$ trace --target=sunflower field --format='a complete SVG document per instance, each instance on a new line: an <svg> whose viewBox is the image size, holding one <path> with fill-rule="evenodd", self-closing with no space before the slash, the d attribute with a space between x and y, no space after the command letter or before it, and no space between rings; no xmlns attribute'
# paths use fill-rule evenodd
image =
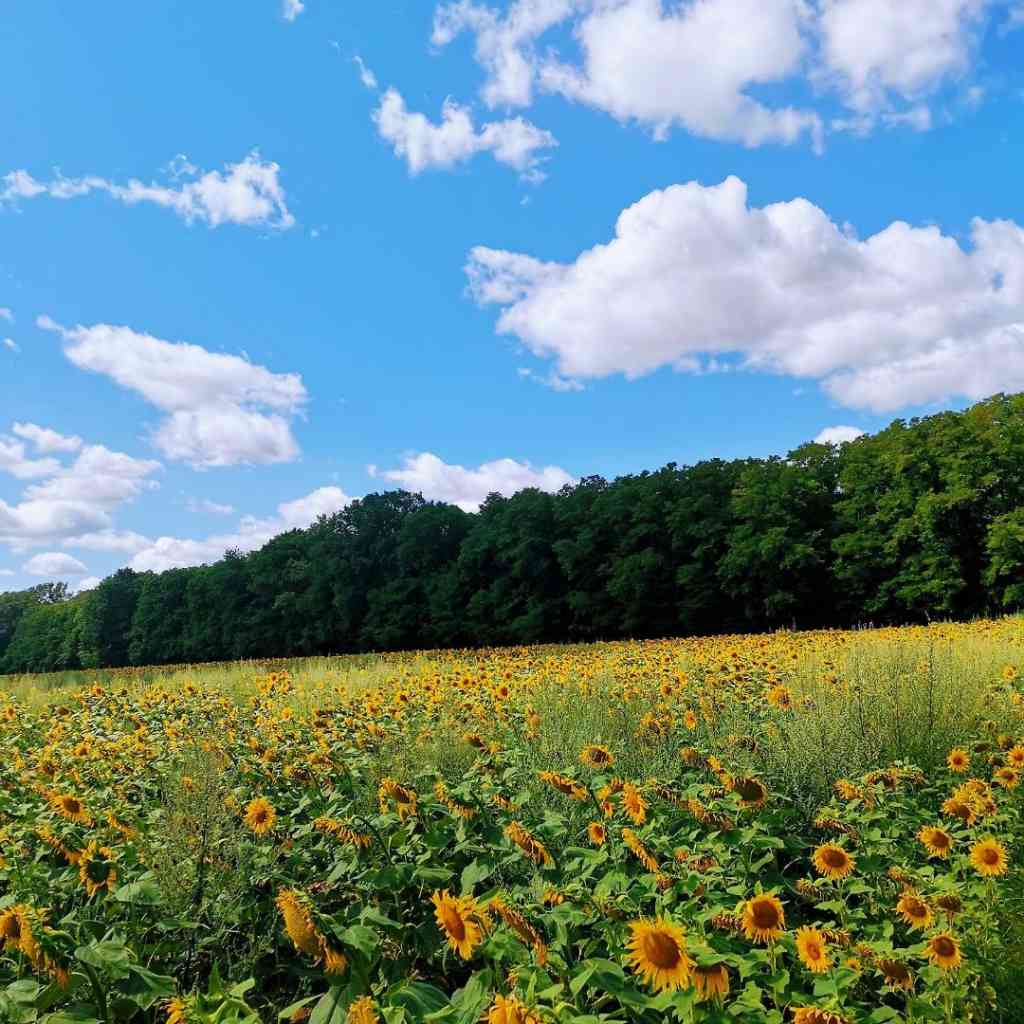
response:
<svg viewBox="0 0 1024 1024"><path fill-rule="evenodd" d="M591 1024L662 1021L833 1024L1024 1021L1024 621L1007 619L960 625L503 649L99 673L85 687L49 678L0 678L0 1020L14 1024L290 1022L316 1024Z"/></svg>

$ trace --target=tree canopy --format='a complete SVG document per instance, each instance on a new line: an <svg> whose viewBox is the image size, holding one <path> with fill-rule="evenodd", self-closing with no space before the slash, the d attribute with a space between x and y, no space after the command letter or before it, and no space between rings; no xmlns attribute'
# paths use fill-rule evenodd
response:
<svg viewBox="0 0 1024 1024"><path fill-rule="evenodd" d="M679 635L800 626L922 621L934 617L968 617L1024 608L1024 395L997 395L966 410L895 423L879 433L841 445L807 443L783 458L706 461L606 480L589 476L553 495L529 488L509 497L492 494L474 514L403 491L370 494L303 530L291 530L249 554L231 551L214 564L151 574L121 569L87 593L72 596L62 582L0 595L0 671L17 672L366 651Z"/></svg>

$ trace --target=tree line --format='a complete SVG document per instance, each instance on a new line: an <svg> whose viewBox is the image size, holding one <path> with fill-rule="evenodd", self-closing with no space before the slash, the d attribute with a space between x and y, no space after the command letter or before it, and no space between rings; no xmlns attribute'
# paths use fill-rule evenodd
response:
<svg viewBox="0 0 1024 1024"><path fill-rule="evenodd" d="M1024 395L997 395L966 410L893 423L882 432L840 445L808 443L782 457L676 464L610 481L593 475L552 494L529 488L509 497L492 494L475 514L404 491L371 494L303 529L283 533L253 553L230 552L213 564L154 573L121 569L90 591L72 597L63 583L0 595L0 670L8 673L369 651L651 637L971 617L1024 608Z"/></svg>

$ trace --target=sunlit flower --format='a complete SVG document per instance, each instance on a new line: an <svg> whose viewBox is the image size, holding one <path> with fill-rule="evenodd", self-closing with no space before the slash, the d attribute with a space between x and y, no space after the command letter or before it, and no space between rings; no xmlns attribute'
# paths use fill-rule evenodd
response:
<svg viewBox="0 0 1024 1024"><path fill-rule="evenodd" d="M435 909L435 918L450 947L466 960L471 958L475 949L482 940L482 931L477 919L479 915L475 900L470 896L452 897L448 890L433 893L431 900Z"/></svg>
<svg viewBox="0 0 1024 1024"><path fill-rule="evenodd" d="M785 917L782 903L776 896L769 894L759 894L746 901L743 908L742 919L742 929L748 940L764 943L773 942L781 936L785 928Z"/></svg>
<svg viewBox="0 0 1024 1024"><path fill-rule="evenodd" d="M247 805L244 818L246 825L257 835L262 836L271 832L276 821L276 811L269 801L262 796L253 799Z"/></svg>
<svg viewBox="0 0 1024 1024"><path fill-rule="evenodd" d="M800 959L807 968L813 973L822 973L828 970L831 964L825 939L821 931L815 928L805 926L796 931L796 947Z"/></svg>
<svg viewBox="0 0 1024 1024"><path fill-rule="evenodd" d="M976 843L971 847L970 860L972 865L978 873L985 877L997 877L1006 873L1008 865L1008 857L1004 846L997 840L993 838L987 838Z"/></svg>
<svg viewBox="0 0 1024 1024"><path fill-rule="evenodd" d="M630 923L631 937L627 945L629 951L627 962L636 973L657 992L682 989L690 987L693 962L688 956L685 935L681 927L662 917L653 920L643 919Z"/></svg>
<svg viewBox="0 0 1024 1024"><path fill-rule="evenodd" d="M855 858L842 847L836 844L829 843L820 846L815 850L812 859L817 872L832 881L844 880L855 870Z"/></svg>

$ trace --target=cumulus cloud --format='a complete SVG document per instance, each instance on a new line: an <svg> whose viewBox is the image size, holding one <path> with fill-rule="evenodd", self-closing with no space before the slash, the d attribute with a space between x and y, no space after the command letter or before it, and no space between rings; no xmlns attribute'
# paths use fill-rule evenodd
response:
<svg viewBox="0 0 1024 1024"><path fill-rule="evenodd" d="M136 571L164 571L171 568L192 566L216 561L228 550L252 551L262 546L275 536L287 530L305 528L322 515L328 515L341 509L351 500L340 488L330 486L320 488L301 498L280 504L276 515L264 518L244 516L234 532L213 535L202 539L193 539L168 536L159 537L135 555L129 564Z"/></svg>
<svg viewBox="0 0 1024 1024"><path fill-rule="evenodd" d="M56 578L70 576L84 576L88 574L88 568L79 560L67 554L59 552L50 552L34 556L23 567L23 572L38 577Z"/></svg>
<svg viewBox="0 0 1024 1024"><path fill-rule="evenodd" d="M59 176L48 182L37 181L26 170L15 170L0 178L0 206L45 196L65 200L100 191L129 206L148 203L170 209L187 222L205 223L211 228L226 224L285 229L293 227L296 221L288 209L284 190L279 180L279 165L263 161L255 150L238 163L227 165L224 172L212 171L202 173L183 157L177 157L170 168L174 184L146 183L133 179L126 184L119 184L98 176L71 178ZM179 182L186 175L194 180Z"/></svg>
<svg viewBox="0 0 1024 1024"><path fill-rule="evenodd" d="M51 429L42 427L32 423L16 423L11 428L13 434L31 443L37 452L44 454L76 452L82 448L83 442L80 437L63 435Z"/></svg>
<svg viewBox="0 0 1024 1024"><path fill-rule="evenodd" d="M88 576L78 581L72 588L75 594L83 593L87 591L95 589L102 582L101 578L94 576Z"/></svg>
<svg viewBox="0 0 1024 1024"><path fill-rule="evenodd" d="M934 92L943 82L967 71L985 15L993 6L992 0L875 0L820 0L821 74L832 76L847 105L856 112L871 113L890 106L894 98L913 102Z"/></svg>
<svg viewBox="0 0 1024 1024"><path fill-rule="evenodd" d="M551 465L538 470L528 462L520 462L507 458L485 463L474 469L445 463L436 455L426 452L405 457L401 468L393 470L382 470L375 466L368 467L369 475L395 482L408 491L422 494L426 499L443 501L457 505L465 511L476 511L487 496L495 492L508 496L526 488L535 488L554 493L567 484L575 483L575 478L562 468Z"/></svg>
<svg viewBox="0 0 1024 1024"><path fill-rule="evenodd" d="M111 528L74 536L63 542L63 547L97 551L107 553L134 554L151 544L150 539L133 531L124 531Z"/></svg>
<svg viewBox="0 0 1024 1024"><path fill-rule="evenodd" d="M188 342L169 342L125 327L102 324L66 329L44 316L38 324L63 336L65 356L78 368L108 376L120 386L139 394L167 415L154 432L153 443L169 459L185 462L197 468L288 462L298 457L299 450L291 431L291 418L300 414L308 396L298 373L276 374L239 356L216 353Z"/></svg>
<svg viewBox="0 0 1024 1024"><path fill-rule="evenodd" d="M305 6L302 0L282 0L282 15L285 20L289 22L294 22L299 15L304 11Z"/></svg>
<svg viewBox="0 0 1024 1024"><path fill-rule="evenodd" d="M494 160L517 170L525 180L542 181L539 151L556 146L557 142L552 135L520 117L485 124L477 131L469 110L448 99L442 107L440 123L431 122L424 114L408 110L401 95L392 87L386 91L373 115L380 136L391 144L396 155L405 159L413 175L432 168L450 168L481 153L490 153Z"/></svg>
<svg viewBox="0 0 1024 1024"><path fill-rule="evenodd" d="M881 412L955 396L977 399L998 391L1024 389L1024 229L1012 221L973 221L968 249L935 227L915 227L898 221L863 241L831 221L825 212L802 197L760 208L748 206L746 184L734 177L709 188L695 182L652 192L619 215L612 240L582 253L571 263L544 262L531 256L483 247L472 249L466 270L477 302L501 306L498 331L518 338L536 355L553 359L559 375L580 380L622 373L632 379L662 367L693 371L732 366L816 379L838 402Z"/></svg>
<svg viewBox="0 0 1024 1024"><path fill-rule="evenodd" d="M14 340L10 338L4 338L0 343L7 349L16 353L20 351L20 348Z"/></svg>
<svg viewBox="0 0 1024 1024"><path fill-rule="evenodd" d="M850 442L864 435L864 431L856 427L841 425L824 428L814 439L814 442L820 444L841 444Z"/></svg>
<svg viewBox="0 0 1024 1024"><path fill-rule="evenodd" d="M487 74L480 93L490 107L528 107L539 91L560 94L622 119L647 125L660 137L676 126L698 136L737 141L749 146L792 142L804 136L820 145L824 121L815 110L779 104L755 95L763 85L797 84L836 96L852 115L834 119L833 128L866 132L879 121L924 130L926 99L972 70L979 37L999 0L712 0L514 0L504 10L473 0L453 0L435 8L432 43L443 48L464 32L474 36L476 59ZM556 28L571 31L579 57L562 58L542 38Z"/></svg>
<svg viewBox="0 0 1024 1024"><path fill-rule="evenodd" d="M114 539L112 512L158 485L151 478L161 467L157 461L136 459L123 453L114 452L100 445L83 445L72 462L65 463L52 456L33 460L25 454L24 442L0 434L0 471L29 482L15 505L0 499L0 543L17 550L59 544L104 550L127 550L123 539L117 544ZM42 428L44 441L50 432Z"/></svg>

